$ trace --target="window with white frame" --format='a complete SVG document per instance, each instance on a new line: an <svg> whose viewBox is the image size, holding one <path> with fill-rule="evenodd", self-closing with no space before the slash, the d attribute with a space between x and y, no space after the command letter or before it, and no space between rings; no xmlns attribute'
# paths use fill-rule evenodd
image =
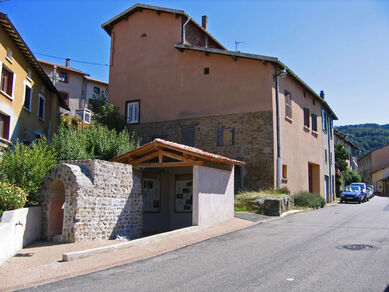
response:
<svg viewBox="0 0 389 292"><path fill-rule="evenodd" d="M24 97L24 101L23 106L26 110L31 111L31 105L32 93L32 89L31 85L30 85L26 82L25 81Z"/></svg>
<svg viewBox="0 0 389 292"><path fill-rule="evenodd" d="M38 112L37 114L39 118L43 121L44 121L45 111L45 97L41 94L39 94L38 97Z"/></svg>
<svg viewBox="0 0 389 292"><path fill-rule="evenodd" d="M126 111L127 123L130 124L134 124L139 123L139 101L133 101L131 102L127 102L126 105Z"/></svg>

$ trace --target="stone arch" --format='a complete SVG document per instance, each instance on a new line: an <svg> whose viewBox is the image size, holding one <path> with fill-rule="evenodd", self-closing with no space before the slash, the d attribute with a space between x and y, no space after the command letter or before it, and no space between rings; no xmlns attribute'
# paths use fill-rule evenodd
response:
<svg viewBox="0 0 389 292"><path fill-rule="evenodd" d="M41 189L41 193L43 212L43 239L53 240L57 242L74 242L74 223L76 219L77 199L79 193L84 191L89 188L92 184L89 178L83 172L79 166L66 163L60 163L52 168L46 175L42 183Z"/></svg>
<svg viewBox="0 0 389 292"><path fill-rule="evenodd" d="M48 195L49 203L48 209L49 213L48 222L48 235L50 236L55 235L62 234L63 223L64 215L65 193L65 188L64 184L60 179L56 179L49 187Z"/></svg>

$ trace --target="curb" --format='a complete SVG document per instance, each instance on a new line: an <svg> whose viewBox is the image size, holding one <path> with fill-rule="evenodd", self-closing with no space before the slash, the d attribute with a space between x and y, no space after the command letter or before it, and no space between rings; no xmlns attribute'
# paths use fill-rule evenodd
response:
<svg viewBox="0 0 389 292"><path fill-rule="evenodd" d="M192 226L172 231L141 238L107 246L90 249L74 252L64 253L61 259L65 262L72 261L83 258L108 252L125 248L142 245L144 244L174 235L194 232L199 230L199 226Z"/></svg>

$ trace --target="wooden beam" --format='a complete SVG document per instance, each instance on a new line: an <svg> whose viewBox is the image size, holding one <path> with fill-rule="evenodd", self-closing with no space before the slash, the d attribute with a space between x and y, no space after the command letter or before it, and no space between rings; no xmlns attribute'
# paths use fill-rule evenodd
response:
<svg viewBox="0 0 389 292"><path fill-rule="evenodd" d="M159 153L157 152L152 152L152 153L145 156L137 159L130 162L132 165L136 165L140 163L151 159L154 158L158 157Z"/></svg>
<svg viewBox="0 0 389 292"><path fill-rule="evenodd" d="M159 149L158 151L159 159L159 163L162 163L163 161L163 157L162 153L163 151Z"/></svg>
<svg viewBox="0 0 389 292"><path fill-rule="evenodd" d="M170 158L178 160L184 162L189 162L190 160L183 157L183 156L168 152L164 151L161 151L162 155Z"/></svg>
<svg viewBox="0 0 389 292"><path fill-rule="evenodd" d="M192 161L190 162L172 162L154 163L145 163L136 165L136 167L143 168L155 168L174 167L181 167L199 165L203 165L203 161Z"/></svg>

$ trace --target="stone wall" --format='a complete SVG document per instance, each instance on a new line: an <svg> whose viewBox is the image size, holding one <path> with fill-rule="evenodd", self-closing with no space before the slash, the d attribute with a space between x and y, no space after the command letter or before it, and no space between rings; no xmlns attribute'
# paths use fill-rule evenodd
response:
<svg viewBox="0 0 389 292"><path fill-rule="evenodd" d="M98 160L89 160L85 161L69 161L63 162L51 169L46 176L42 184L43 212L43 237L61 242L75 242L115 238L119 236L131 239L140 236L142 231L142 214L143 202L140 178L133 174L131 165L110 162ZM64 191L64 207L62 234L53 234L49 231L50 211L50 200L60 197L61 187Z"/></svg>
<svg viewBox="0 0 389 292"><path fill-rule="evenodd" d="M259 189L272 188L274 184L273 141L273 121L272 112L255 112L251 113L235 114L218 116L184 119L169 121L131 125L129 128L137 133L142 139L142 144L149 142L158 137L167 140L179 143L183 143L183 128L188 127L195 127L195 141L194 146L203 150L213 153L240 160L247 163L243 173L243 187L250 189ZM227 146L217 146L217 133L219 128L234 128L234 144Z"/></svg>

